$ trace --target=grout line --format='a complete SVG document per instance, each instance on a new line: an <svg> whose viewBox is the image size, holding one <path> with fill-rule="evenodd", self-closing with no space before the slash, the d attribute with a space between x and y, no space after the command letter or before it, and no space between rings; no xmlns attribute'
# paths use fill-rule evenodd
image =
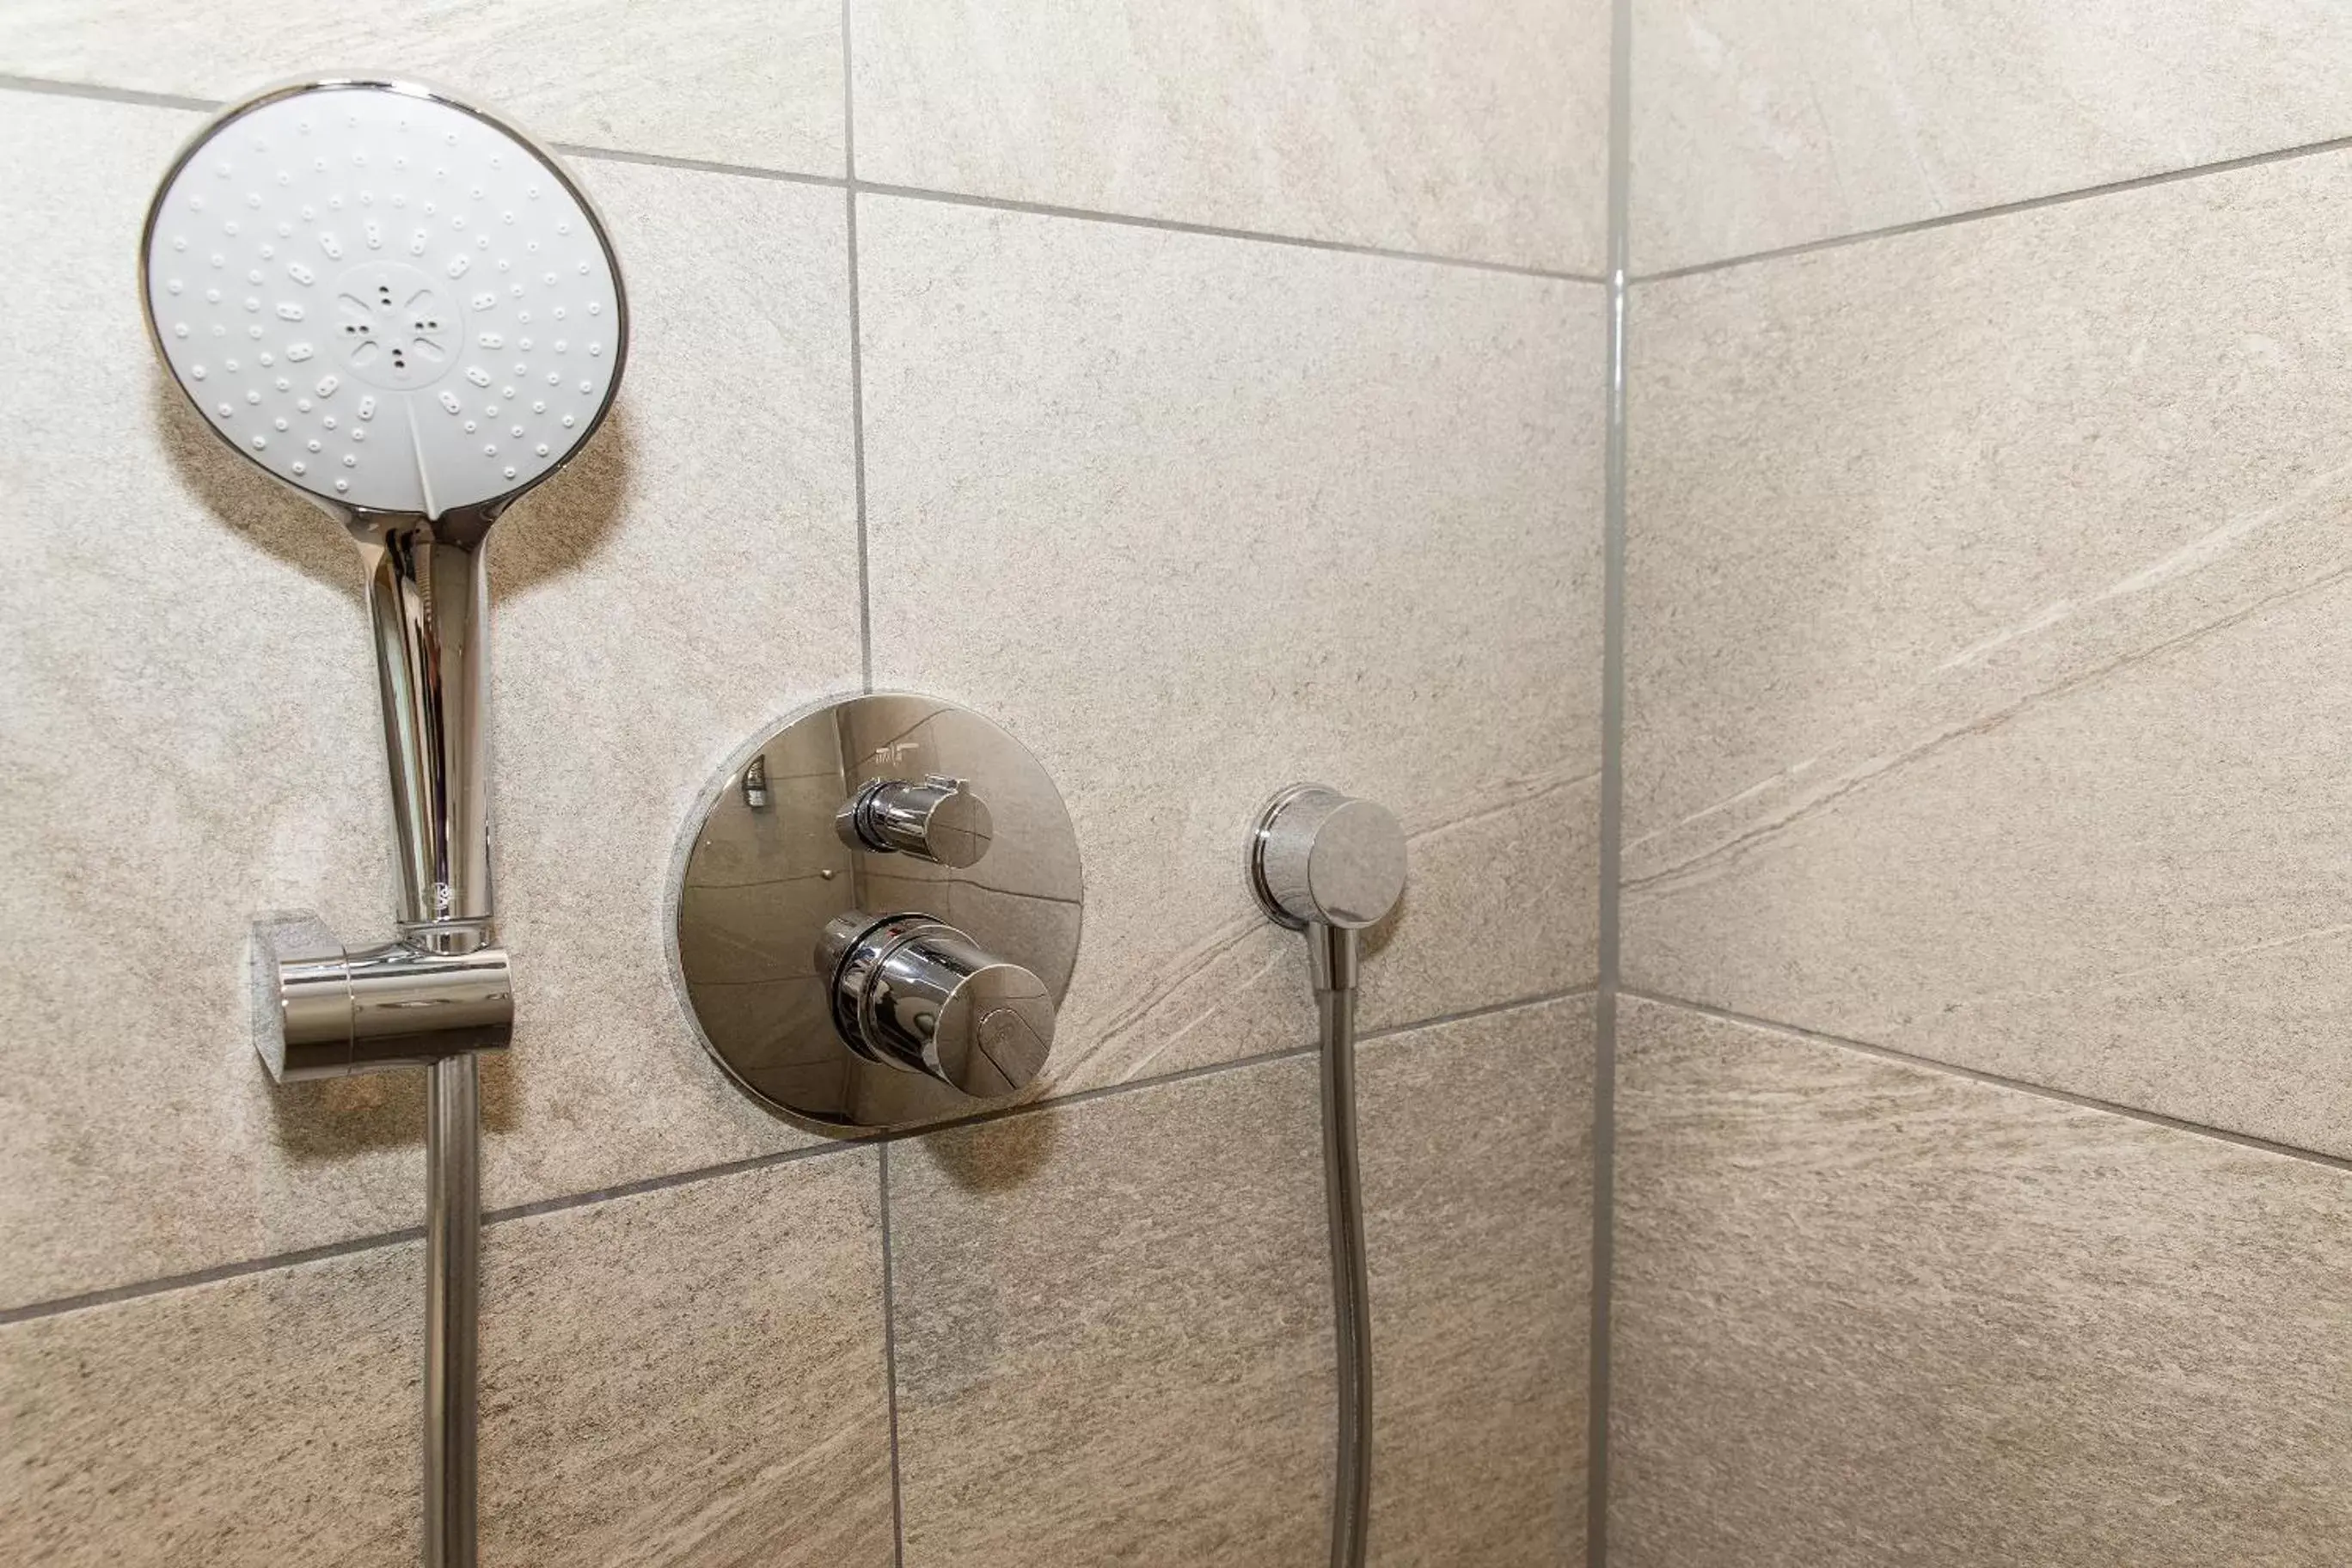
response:
<svg viewBox="0 0 2352 1568"><path fill-rule="evenodd" d="M565 156L675 168L711 174L837 188L937 204L1027 214L1418 263L1440 267L1599 285L1601 278L1574 271L1234 227L904 185L864 182L855 178L852 132L845 132L846 177L564 142L548 144ZM223 101L0 73L0 89L209 112L223 107ZM845 57L850 45L845 27Z"/></svg>
<svg viewBox="0 0 2352 1568"><path fill-rule="evenodd" d="M1517 264L1199 223L920 187L853 181L856 189L867 194L1034 216L1074 219L1173 233L1224 238L1555 280L1598 284L1603 279L1590 274Z"/></svg>
<svg viewBox="0 0 2352 1568"><path fill-rule="evenodd" d="M1987 218L2005 216L2176 183L2352 149L2352 135L2315 142L1950 213L1641 275L1634 281L1643 284L1672 280L1965 224Z"/></svg>
<svg viewBox="0 0 2352 1568"><path fill-rule="evenodd" d="M622 1185L548 1198L492 1212L485 1216L486 1224L497 1224L811 1159L851 1149L887 1144L962 1127L985 1124L1316 1053L1317 1046L1307 1044L1056 1095L952 1119L859 1136L829 1138L825 1142L720 1164L667 1173ZM1359 1035L1362 1044L1575 997L1594 989L1587 984L1391 1026Z"/></svg>
<svg viewBox="0 0 2352 1568"><path fill-rule="evenodd" d="M1318 1047L1309 1044L1045 1098L960 1119L855 1137L838 1137L779 1152L520 1204L486 1212L482 1222L488 1226L864 1149L880 1147L962 1127L981 1125L1313 1055ZM0 1310L1 1326L394 1246L423 1238L422 1226L412 1227ZM1592 985L1580 985L1382 1027L1359 1037L1364 1044L1503 1013L1567 1000L1592 992Z"/></svg>
<svg viewBox="0 0 2352 1568"><path fill-rule="evenodd" d="M886 1142L879 1151L878 1172L879 1225L882 1268L882 1302L894 1540L894 1565L903 1568L905 1555L896 1341L895 1264L892 1251L889 1145Z"/></svg>
<svg viewBox="0 0 2352 1568"><path fill-rule="evenodd" d="M1650 1004L1681 1009L1693 1014L2038 1098L2344 1172L2352 1172L2352 1159L2193 1121L2170 1115L1866 1042L1667 995L1628 988L1622 994Z"/></svg>
<svg viewBox="0 0 2352 1568"><path fill-rule="evenodd" d="M844 101L844 148L846 180L847 300L854 475L857 539L858 625L863 689L869 694L875 690L873 653L870 553L863 400L861 295L857 224L859 186L856 175L852 0L843 0L842 36Z"/></svg>
<svg viewBox="0 0 2352 1568"><path fill-rule="evenodd" d="M865 691L874 692L870 560L863 403L862 338L855 141L853 0L842 0L844 155L848 184L845 192L850 387L857 537L858 616L862 677ZM895 1264L891 1226L890 1144L886 1139L877 1151L877 1193L893 1553L893 1568L905 1568L905 1536L896 1339Z"/></svg>
<svg viewBox="0 0 2352 1568"><path fill-rule="evenodd" d="M662 1174L616 1185L558 1195L486 1212L482 1223L493 1226L793 1163L873 1145L881 1140L876 1135L830 1138L823 1142L712 1165Z"/></svg>
<svg viewBox="0 0 2352 1568"><path fill-rule="evenodd" d="M841 38L843 96L844 166L848 180L854 184L856 178L856 157L855 153L856 119L854 97L854 0L842 0Z"/></svg>
<svg viewBox="0 0 2352 1568"><path fill-rule="evenodd" d="M1603 382L1605 403L1601 747L1598 894L1599 916L1595 1002L1586 1487L1586 1568L1606 1568L1609 1561L1610 1442L1613 1261L1617 1005L1620 985L1627 508L1627 399L1629 359L1632 42L1632 0L1612 0L1610 55L1607 341Z"/></svg>
<svg viewBox="0 0 2352 1568"><path fill-rule="evenodd" d="M847 304L856 524L860 665L863 689L870 695L875 689L872 626L871 579L866 450L863 409L862 338L857 235L857 193L853 189L845 194L848 275Z"/></svg>
<svg viewBox="0 0 2352 1568"><path fill-rule="evenodd" d="M1317 1055L1320 1046L1311 1042L1223 1061L1207 1063L1149 1078L1109 1084L1045 1098L887 1135L890 1142L971 1126L975 1126L1091 1102L1142 1089L1150 1089ZM1471 1008L1360 1033L1359 1045L1368 1045L1423 1030L1436 1028L1507 1012L1552 1004L1590 994L1594 988L1585 984Z"/></svg>
<svg viewBox="0 0 2352 1568"><path fill-rule="evenodd" d="M0 1327L283 1268L386 1248L424 1238L423 1227L414 1227L213 1267L192 1272L0 1310Z"/></svg>
<svg viewBox="0 0 2352 1568"><path fill-rule="evenodd" d="M221 101L185 96L0 73L0 89L60 97L81 98L147 107L211 112L222 107Z"/></svg>
<svg viewBox="0 0 2352 1568"><path fill-rule="evenodd" d="M549 143L550 147L563 155L591 160L644 165L827 188L846 188L850 182L843 176L827 175L745 165L674 155L626 151L566 142Z"/></svg>
<svg viewBox="0 0 2352 1568"><path fill-rule="evenodd" d="M1270 244L1458 268L1605 286L1610 278L1570 270L1297 236L914 186L866 182L849 177L567 142L552 142L552 149L568 156L834 188L937 204L982 208ZM2279 163L2352 150L2352 136L2343 136L2075 188L1628 277L1629 283L1645 285L1696 276ZM216 111L225 100L0 73L0 89L202 112Z"/></svg>
<svg viewBox="0 0 2352 1568"><path fill-rule="evenodd" d="M1207 1063L1149 1078L1105 1085L1055 1096L888 1135L891 1140L985 1124L1071 1106L1081 1105L1138 1090L1154 1089L1294 1059L1315 1057L1320 1046L1311 1042L1223 1061ZM1593 986L1585 984L1475 1007L1359 1033L1358 1043L1362 1047L1423 1030L1436 1028L1512 1011L1548 1005L1591 994Z"/></svg>
<svg viewBox="0 0 2352 1568"><path fill-rule="evenodd" d="M1427 1029L1437 1028L1511 1011L1555 1003L1593 994L1597 987L1591 983L1459 1010L1450 1013L1357 1033L1359 1044L1365 1044Z"/></svg>

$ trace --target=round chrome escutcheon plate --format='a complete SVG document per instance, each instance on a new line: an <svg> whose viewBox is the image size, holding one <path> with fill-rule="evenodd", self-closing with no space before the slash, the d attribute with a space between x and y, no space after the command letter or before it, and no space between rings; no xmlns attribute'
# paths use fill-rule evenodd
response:
<svg viewBox="0 0 2352 1568"><path fill-rule="evenodd" d="M708 1050L740 1088L777 1110L829 1127L874 1128L954 1118L994 1103L853 1043L836 981L838 935L858 921L919 912L955 929L975 947L1035 976L1057 1008L1066 994L1079 947L1082 871L1072 822L1050 777L1022 745L988 719L940 699L887 692L824 703L761 735L712 783L691 818L674 878L673 970ZM921 854L921 822L876 807L877 795L892 786L909 812L930 819L939 857Z"/></svg>

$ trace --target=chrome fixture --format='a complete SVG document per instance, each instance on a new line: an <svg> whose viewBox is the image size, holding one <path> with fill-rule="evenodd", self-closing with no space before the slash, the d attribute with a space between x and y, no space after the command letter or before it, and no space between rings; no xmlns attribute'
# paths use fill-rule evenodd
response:
<svg viewBox="0 0 2352 1568"><path fill-rule="evenodd" d="M1320 1019L1320 1089L1327 1207L1338 1358L1338 1436L1330 1558L1332 1568L1362 1568L1370 1494L1371 1392L1370 1310L1358 1147L1354 1069L1359 931L1384 919L1402 895L1406 876L1406 840L1397 821L1384 807L1313 784L1286 788L1263 809L1249 837L1246 872L1249 884L1268 918L1307 937L1310 974Z"/></svg>
<svg viewBox="0 0 2352 1568"><path fill-rule="evenodd" d="M769 805L771 799L767 786L764 757L756 757L743 773L741 786L745 805L754 810L762 809Z"/></svg>
<svg viewBox="0 0 2352 1568"><path fill-rule="evenodd" d="M992 837L992 817L966 781L933 775L920 783L879 779L866 785L836 816L836 826L845 843L879 853L902 853L956 869L975 866L986 853Z"/></svg>
<svg viewBox="0 0 2352 1568"><path fill-rule="evenodd" d="M740 1089L774 1109L828 1127L881 1127L951 1118L1027 1089L1042 1072L1078 950L1083 887L1075 831L1054 783L1021 744L979 714L933 699L888 692L826 702L762 733L707 788L682 847L674 881L674 970L707 1050Z"/></svg>
<svg viewBox="0 0 2352 1568"><path fill-rule="evenodd" d="M602 424L622 375L629 323L618 266L593 205L552 157L501 119L433 89L354 76L277 86L220 112L179 153L150 207L141 245L141 296L157 353L205 425L242 456L329 512L357 543L365 573L394 810L399 888L394 940L353 950L307 913L258 919L250 945L256 1045L272 1076L282 1083L408 1065L428 1071L425 1560L433 1568L470 1568L476 1560L475 1419L478 1272L478 1052L507 1045L513 1017L509 957L496 942L487 816L488 531L513 500L561 468Z"/></svg>
<svg viewBox="0 0 2352 1568"><path fill-rule="evenodd" d="M962 932L926 914L907 913L879 918L856 911L830 921L819 942L818 965L831 971L833 1020L842 1040L866 1059L919 1071L977 1099L1013 1094L1032 1081L1045 1063L1055 1032L1055 1004L1044 982L1025 968L991 957Z"/></svg>

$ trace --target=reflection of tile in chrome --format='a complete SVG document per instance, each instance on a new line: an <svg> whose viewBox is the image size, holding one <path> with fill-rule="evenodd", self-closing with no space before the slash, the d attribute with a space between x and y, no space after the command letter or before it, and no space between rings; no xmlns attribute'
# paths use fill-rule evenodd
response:
<svg viewBox="0 0 2352 1568"><path fill-rule="evenodd" d="M852 851L833 828L832 815L845 793L838 772L783 778L771 773L765 781L765 804L752 805L739 787L721 794L691 846L686 870L688 885L715 887L778 881L831 870L841 875L850 868Z"/></svg>
<svg viewBox="0 0 2352 1568"><path fill-rule="evenodd" d="M976 938L984 933L990 950L1033 971L1057 995L1066 992L1079 942L1082 912L1078 904L1009 895L967 882L951 889L950 921Z"/></svg>
<svg viewBox="0 0 2352 1568"><path fill-rule="evenodd" d="M696 1016L706 1036L726 1050L730 1064L746 1072L802 1067L815 1063L838 1063L840 1049L835 1040L824 976L814 974L786 980L697 984L695 994Z"/></svg>
<svg viewBox="0 0 2352 1568"><path fill-rule="evenodd" d="M840 774L844 768L842 741L838 728L813 712L794 721L763 745L769 776L773 779Z"/></svg>
<svg viewBox="0 0 2352 1568"><path fill-rule="evenodd" d="M928 720L947 706L938 699L906 693L878 693L853 700L841 711L840 725L844 764L855 780L891 776L920 776L929 755L922 729Z"/></svg>
<svg viewBox="0 0 2352 1568"><path fill-rule="evenodd" d="M678 909L677 946L681 967L688 982L744 983L779 981L816 973L817 939L827 921L847 910L846 879L807 878L786 882L735 887L688 887L681 891Z"/></svg>

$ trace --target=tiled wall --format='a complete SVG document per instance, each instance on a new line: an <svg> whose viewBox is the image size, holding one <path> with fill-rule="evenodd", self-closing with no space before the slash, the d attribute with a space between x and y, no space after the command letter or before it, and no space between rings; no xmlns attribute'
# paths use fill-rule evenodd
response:
<svg viewBox="0 0 2352 1568"><path fill-rule="evenodd" d="M2329 0L1633 0L1632 244L1635 269L1653 274L2317 143L2352 132L2352 13Z"/></svg>
<svg viewBox="0 0 2352 1568"><path fill-rule="evenodd" d="M2352 1436L2340 1394L2352 1348L2352 1098L2343 1066L2352 951L2352 588L2345 452L2352 447L2352 154L2321 142L2352 133L2352 38L2341 7L2304 4L1715 5L1643 4L1634 42L1632 334L1622 967L1631 1001L1619 1040L1610 1456L1612 1561L1624 1565L2323 1563L2352 1557Z"/></svg>
<svg viewBox="0 0 2352 1568"><path fill-rule="evenodd" d="M1255 915L1234 869L1247 814L1276 785L1310 775L1391 803L1413 838L1408 903L1369 956L1364 1089L1381 1414L1376 1549L1385 1564L1580 1563L1591 990L1596 943L1605 4L1177 6L457 4L375 13L237 0L173 9L59 0L0 14L1 356L0 856L0 1558L13 1563L405 1564L415 1553L421 1095L406 1075L273 1090L246 1037L241 933L254 910L310 905L352 934L384 928L388 829L356 563L332 527L215 447L151 365L131 279L151 186L206 103L321 66L393 67L484 96L561 143L612 222L637 316L628 383L608 430L495 538L498 876L520 1016L514 1051L488 1068L482 1551L491 1564L1183 1562L1251 1568L1319 1562L1332 1404L1304 960ZM697 1050L662 965L662 906L677 824L709 772L761 721L866 683L928 689L997 715L1041 755L1069 797L1087 860L1087 939L1040 1110L877 1148L833 1145L748 1105Z"/></svg>
<svg viewBox="0 0 2352 1568"><path fill-rule="evenodd" d="M1613 1302L1612 1562L1679 1568L1882 1568L1888 1563L2175 1567L2340 1563L2352 1538L2352 1213L2345 1169L1865 1053L1795 1032L1632 1000L1621 1015L1618 1229Z"/></svg>

